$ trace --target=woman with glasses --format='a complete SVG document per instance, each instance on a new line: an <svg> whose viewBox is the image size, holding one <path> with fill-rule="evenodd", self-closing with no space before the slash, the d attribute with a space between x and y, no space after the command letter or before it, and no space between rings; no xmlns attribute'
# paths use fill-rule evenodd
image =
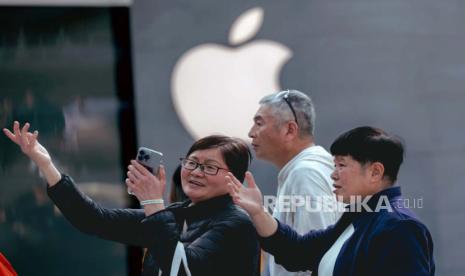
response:
<svg viewBox="0 0 465 276"><path fill-rule="evenodd" d="M251 159L249 148L242 140L218 135L206 137L195 142L181 161L181 179L182 187L189 200L164 207L163 198L165 187L165 171L161 165L158 176L153 175L144 167L132 159L128 169L126 184L141 203L144 209L107 209L100 206L78 190L74 182L69 176L60 173L54 165L48 152L37 140L38 132L30 132L28 122L21 129L18 122L14 122L13 132L4 129L5 135L20 146L21 150L36 164L48 182L47 193L68 220L77 228L83 232L126 244L149 248L144 260L142 275L259 275L259 248L256 232L248 216L234 205L229 195L225 176L230 173L242 182Z"/></svg>

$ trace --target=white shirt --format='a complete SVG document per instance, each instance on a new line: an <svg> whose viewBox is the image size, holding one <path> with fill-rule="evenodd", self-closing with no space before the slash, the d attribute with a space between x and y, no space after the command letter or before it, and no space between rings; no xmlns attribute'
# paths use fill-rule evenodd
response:
<svg viewBox="0 0 465 276"><path fill-rule="evenodd" d="M324 212L316 211L316 205L319 199L324 199L335 206L337 206L335 195L333 193L332 181L330 176L334 168L332 156L321 146L312 146L303 150L286 164L281 170L278 175L278 188L276 204L273 212L273 216L280 221L289 225L300 234L304 234L315 229L323 229L330 225L334 224L340 216L340 213L334 210L331 212ZM294 273L286 271L281 265L275 264L273 255L268 255L268 268L271 276L295 275L311 275L310 271ZM305 199L305 206L298 206L293 210L289 203L293 201L292 196L297 196ZM297 197L295 197L294 201L297 201Z"/></svg>
<svg viewBox="0 0 465 276"><path fill-rule="evenodd" d="M345 242L351 237L354 232L354 228L352 224L350 224L338 238L329 250L325 254L322 258L319 264L318 269L318 276L332 276L334 271L335 264L338 256Z"/></svg>

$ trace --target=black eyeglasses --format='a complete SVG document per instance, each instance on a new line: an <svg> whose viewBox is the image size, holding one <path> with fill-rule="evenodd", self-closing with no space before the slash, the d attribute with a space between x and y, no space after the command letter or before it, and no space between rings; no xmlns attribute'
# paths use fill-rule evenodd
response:
<svg viewBox="0 0 465 276"><path fill-rule="evenodd" d="M216 175L220 169L227 170L228 172L228 169L215 166L215 165L202 164L192 160L185 158L180 158L182 167L188 170L192 171L196 169L196 168L200 168L200 170L206 174L211 175Z"/></svg>
<svg viewBox="0 0 465 276"><path fill-rule="evenodd" d="M295 110L294 109L288 98L290 93L290 91L288 90L281 92L276 96L281 96L279 95L283 93L284 94L282 98L287 104L291 110L294 117L294 119L297 125L298 125L298 122Z"/></svg>

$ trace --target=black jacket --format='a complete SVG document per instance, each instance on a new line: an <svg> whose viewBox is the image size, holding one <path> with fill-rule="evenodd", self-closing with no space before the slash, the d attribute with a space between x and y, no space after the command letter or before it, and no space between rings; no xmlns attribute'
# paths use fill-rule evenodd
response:
<svg viewBox="0 0 465 276"><path fill-rule="evenodd" d="M146 217L142 209L107 209L101 207L77 189L73 181L69 176L64 175L59 183L47 189L48 194L67 219L80 231L125 244L149 248L144 261L143 275L158 275L158 267L165 275L169 275L173 256L177 242L182 242L184 246L190 271L194 276L199 275L259 275L259 246L256 232L248 216L241 210L233 204L231 198L227 195L214 198L189 207L190 201L172 204L163 210ZM179 274L183 275L185 270L181 267ZM184 221L188 229L183 231Z"/></svg>

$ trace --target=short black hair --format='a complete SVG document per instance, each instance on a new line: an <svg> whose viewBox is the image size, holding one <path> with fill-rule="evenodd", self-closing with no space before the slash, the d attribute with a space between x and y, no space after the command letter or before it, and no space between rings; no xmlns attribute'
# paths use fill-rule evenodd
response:
<svg viewBox="0 0 465 276"><path fill-rule="evenodd" d="M186 155L186 159L192 152L199 150L211 149L215 148L219 148L222 155L226 164L233 175L241 182L243 182L245 177L245 172L247 171L252 159L252 155L248 146L242 139L236 138L220 135L212 135L203 138L195 142L188 151Z"/></svg>
<svg viewBox="0 0 465 276"><path fill-rule="evenodd" d="M350 156L363 165L370 162L379 162L383 164L385 170L384 175L388 177L393 184L397 179L399 169L404 157L404 147L400 139L387 133L383 129L367 126L358 127L341 134L332 144L330 148L331 154L334 156Z"/></svg>

